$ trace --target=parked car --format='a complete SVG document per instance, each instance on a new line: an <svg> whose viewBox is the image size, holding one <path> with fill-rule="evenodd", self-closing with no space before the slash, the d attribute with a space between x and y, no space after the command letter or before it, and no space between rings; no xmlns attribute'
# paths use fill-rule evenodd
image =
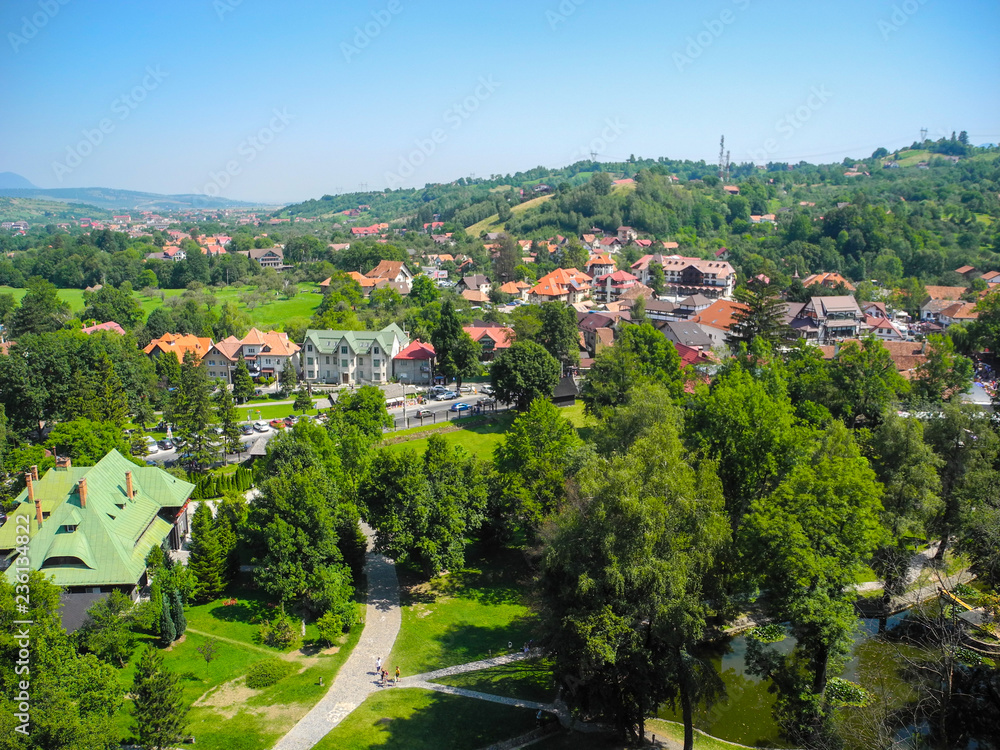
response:
<svg viewBox="0 0 1000 750"><path fill-rule="evenodd" d="M174 445L170 440L165 439L158 442L159 449L163 451L167 451L173 449Z"/></svg>
<svg viewBox="0 0 1000 750"><path fill-rule="evenodd" d="M478 387L478 392L485 395L491 395L493 392L491 385L485 384Z"/></svg>
<svg viewBox="0 0 1000 750"><path fill-rule="evenodd" d="M422 419L427 418L433 418L433 412L426 410L419 410L416 415L418 417Z"/></svg>
<svg viewBox="0 0 1000 750"><path fill-rule="evenodd" d="M152 453L158 451L158 444L156 439L151 436L146 436L144 440L146 447L148 453Z"/></svg>
<svg viewBox="0 0 1000 750"><path fill-rule="evenodd" d="M435 394L433 397L435 401L443 401L447 400L451 397L449 391L446 391Z"/></svg>
<svg viewBox="0 0 1000 750"><path fill-rule="evenodd" d="M253 425L249 424L244 424L240 426L240 431L242 435L249 435L253 434L254 430Z"/></svg>
<svg viewBox="0 0 1000 750"><path fill-rule="evenodd" d="M262 421L258 421L253 424L253 429L257 432L262 433L268 431L268 424Z"/></svg>
<svg viewBox="0 0 1000 750"><path fill-rule="evenodd" d="M469 404L463 402L459 402L454 404L450 407L450 411L456 412L460 412L468 410L471 408Z"/></svg>
<svg viewBox="0 0 1000 750"><path fill-rule="evenodd" d="M476 389L473 385L464 384L459 389L460 393L471 393Z"/></svg>
<svg viewBox="0 0 1000 750"><path fill-rule="evenodd" d="M284 421L276 418L271 420L268 424L273 428L277 430L278 429L285 429L286 425Z"/></svg>
<svg viewBox="0 0 1000 750"><path fill-rule="evenodd" d="M298 422L298 418L291 415L284 418L284 424L288 427L292 427Z"/></svg>
<svg viewBox="0 0 1000 750"><path fill-rule="evenodd" d="M156 467L159 465L155 462L150 460L145 460L145 465L149 467Z"/></svg>
<svg viewBox="0 0 1000 750"><path fill-rule="evenodd" d="M430 388L430 393L435 394L439 394L448 391L446 387L442 385L435 385Z"/></svg>

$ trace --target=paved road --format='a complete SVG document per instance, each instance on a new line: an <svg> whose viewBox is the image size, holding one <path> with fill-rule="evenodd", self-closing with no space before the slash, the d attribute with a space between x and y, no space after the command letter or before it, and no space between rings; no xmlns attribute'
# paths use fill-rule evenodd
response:
<svg viewBox="0 0 1000 750"><path fill-rule="evenodd" d="M393 562L382 555L368 551L365 568L368 581L368 592L364 628L358 643L338 673L326 695L275 746L275 750L308 750L316 744L372 693L380 689L375 676L376 659L386 660L391 651L400 627L401 619L398 582ZM371 546L373 532L368 526L362 525ZM394 670L394 665L384 665L387 671Z"/></svg>

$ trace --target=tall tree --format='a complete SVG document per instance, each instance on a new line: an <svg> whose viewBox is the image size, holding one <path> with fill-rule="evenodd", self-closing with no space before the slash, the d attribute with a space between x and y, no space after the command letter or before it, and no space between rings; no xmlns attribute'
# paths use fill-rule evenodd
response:
<svg viewBox="0 0 1000 750"><path fill-rule="evenodd" d="M493 263L494 269L495 281L502 284L515 279L516 267L521 264L522 252L520 245L513 237L507 234L503 234L498 238L499 249Z"/></svg>
<svg viewBox="0 0 1000 750"><path fill-rule="evenodd" d="M460 386L462 378L474 375L478 372L479 364L480 348L463 329L450 298L442 304L440 318L432 334L432 341L437 357L437 371L448 379L455 378Z"/></svg>
<svg viewBox="0 0 1000 750"><path fill-rule="evenodd" d="M184 703L178 679L164 664L162 654L155 649L148 647L143 652L138 663L131 693L133 718L135 722L133 730L139 745L148 750L166 750L182 743L188 710Z"/></svg>
<svg viewBox="0 0 1000 750"><path fill-rule="evenodd" d="M518 410L524 411L534 399L551 397L560 378L560 363L540 345L533 342L518 341L495 357L491 370L491 385L498 399L506 403L515 404Z"/></svg>
<svg viewBox="0 0 1000 750"><path fill-rule="evenodd" d="M173 410L173 418L177 426L177 431L184 453L188 456L184 461L199 469L209 465L218 458L218 447L214 430L212 426L215 420L211 397L211 387L206 369L198 359L196 354L190 350L185 353L181 369L180 387L175 396L176 401Z"/></svg>
<svg viewBox="0 0 1000 750"><path fill-rule="evenodd" d="M408 299L413 301L422 306L439 299L440 291L431 278L422 273L414 278Z"/></svg>
<svg viewBox="0 0 1000 750"><path fill-rule="evenodd" d="M702 582L711 568L714 551L728 538L720 485L707 462L697 471L689 462L675 428L669 424L640 440L624 455L605 460L587 470L581 479L580 499L562 512L546 535L540 580L545 632L556 658L555 672L569 704L588 715L612 717L621 734L635 743L643 738L645 719L665 702L676 699L681 705L685 726L685 748L693 747L692 708L718 690L718 679L691 656L704 631L705 609Z"/></svg>
<svg viewBox="0 0 1000 750"><path fill-rule="evenodd" d="M254 384L249 372L246 362L241 352L240 352L235 370L233 376L233 395L238 403L245 403L253 397L254 393Z"/></svg>
<svg viewBox="0 0 1000 750"><path fill-rule="evenodd" d="M95 292L84 292L83 296L86 307L80 315L82 321L95 320L100 323L112 321L119 323L122 327L130 330L139 326L143 320L143 311L141 305L134 295L131 283L126 281L118 289L108 283Z"/></svg>
<svg viewBox="0 0 1000 750"><path fill-rule="evenodd" d="M860 345L853 341L844 342L835 356L832 371L832 379L840 395L839 412L850 421L850 426L856 426L864 419L870 424L877 424L891 403L909 390L909 384L898 372L890 354L881 341L869 335Z"/></svg>
<svg viewBox="0 0 1000 750"><path fill-rule="evenodd" d="M201 502L194 514L192 521L192 542L188 568L194 575L196 586L194 597L197 602L206 602L213 601L221 595L226 585L228 569L227 551L223 549L212 511L207 502Z"/></svg>
<svg viewBox="0 0 1000 750"><path fill-rule="evenodd" d="M20 305L11 315L9 332L11 337L18 338L27 333L41 333L59 330L70 317L70 305L59 299L55 285L39 277L32 277L26 284L27 292L21 301Z"/></svg>
<svg viewBox="0 0 1000 750"><path fill-rule="evenodd" d="M927 339L925 350L925 360L917 366L917 377L913 384L914 394L936 401L943 400L946 396L963 395L972 383L974 367L971 360L955 352L955 345L950 335L930 334Z"/></svg>
<svg viewBox="0 0 1000 750"><path fill-rule="evenodd" d="M287 357L285 361L280 376L280 392L282 397L286 397L295 390L298 382L296 371L291 357Z"/></svg>
<svg viewBox="0 0 1000 750"><path fill-rule="evenodd" d="M129 597L120 591L114 590L108 597L97 601L87 611L87 618L77 634L81 648L108 662L116 664L120 668L125 666L135 647L136 637L132 630L133 622L132 616L133 604Z"/></svg>
<svg viewBox="0 0 1000 750"><path fill-rule="evenodd" d="M241 438L239 414L228 386L222 383L215 397L215 418L222 430L221 437L226 453L240 453L243 449Z"/></svg>
<svg viewBox="0 0 1000 750"><path fill-rule="evenodd" d="M579 363L579 333L575 308L558 302L545 302L540 307L541 328L533 340L544 347L551 355L557 359L564 370Z"/></svg>
<svg viewBox="0 0 1000 750"><path fill-rule="evenodd" d="M780 291L776 284L769 284L757 282L737 289L735 297L743 306L734 307L733 316L734 322L730 330L730 342L737 349L742 342L749 347L756 339L761 338L773 348L787 341L792 335L790 328L784 322L787 305L780 295Z"/></svg>
<svg viewBox="0 0 1000 750"><path fill-rule="evenodd" d="M171 592L161 590L161 608L159 626L160 643L164 647L169 647L177 637L176 628L173 620L171 603L169 593Z"/></svg>

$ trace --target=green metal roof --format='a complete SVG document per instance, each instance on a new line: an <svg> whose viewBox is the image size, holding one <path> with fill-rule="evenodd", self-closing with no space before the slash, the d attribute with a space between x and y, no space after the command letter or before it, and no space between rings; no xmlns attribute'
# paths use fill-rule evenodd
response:
<svg viewBox="0 0 1000 750"><path fill-rule="evenodd" d="M379 331L359 331L307 330L304 342L312 343L318 354L335 354L342 342L350 346L352 353L359 354L367 353L376 342L380 345L385 353L391 355L394 350L394 338L399 344L399 348L404 348L408 343L408 338L399 326L394 323Z"/></svg>
<svg viewBox="0 0 1000 750"><path fill-rule="evenodd" d="M40 569L52 575L56 584L62 586L128 585L137 583L145 569L145 560L151 547L160 545L173 525L158 515L163 508L180 510L195 487L155 467L139 467L116 451L112 451L94 466L50 471L34 484L34 493L46 516L40 529L26 489L17 497L18 505L0 530L0 550L14 549L17 532L17 517L25 514L29 519L29 557L32 569ZM84 476L87 481L87 507L81 507L77 484ZM126 472L132 472L133 499L127 497ZM14 570L9 568L6 575L13 576Z"/></svg>

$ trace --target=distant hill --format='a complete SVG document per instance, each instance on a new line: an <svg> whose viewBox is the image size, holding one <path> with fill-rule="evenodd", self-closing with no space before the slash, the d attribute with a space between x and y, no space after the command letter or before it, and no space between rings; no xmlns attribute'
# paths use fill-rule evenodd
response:
<svg viewBox="0 0 1000 750"><path fill-rule="evenodd" d="M33 184L21 175L10 172L2 172L0 175L0 189L32 189L36 187Z"/></svg>
<svg viewBox="0 0 1000 750"><path fill-rule="evenodd" d="M111 211L123 210L128 211L174 211L188 209L250 208L258 207L274 209L266 204L245 202L194 194L168 195L107 188L68 188L44 189L31 187L29 182L27 187L12 187L0 185L0 196L15 198L32 198L50 201L83 203L99 208Z"/></svg>
<svg viewBox="0 0 1000 750"><path fill-rule="evenodd" d="M112 212L89 205L42 200L35 198L13 198L0 195L0 221L28 221L34 224L53 224L74 221L84 217L98 220L112 219Z"/></svg>

